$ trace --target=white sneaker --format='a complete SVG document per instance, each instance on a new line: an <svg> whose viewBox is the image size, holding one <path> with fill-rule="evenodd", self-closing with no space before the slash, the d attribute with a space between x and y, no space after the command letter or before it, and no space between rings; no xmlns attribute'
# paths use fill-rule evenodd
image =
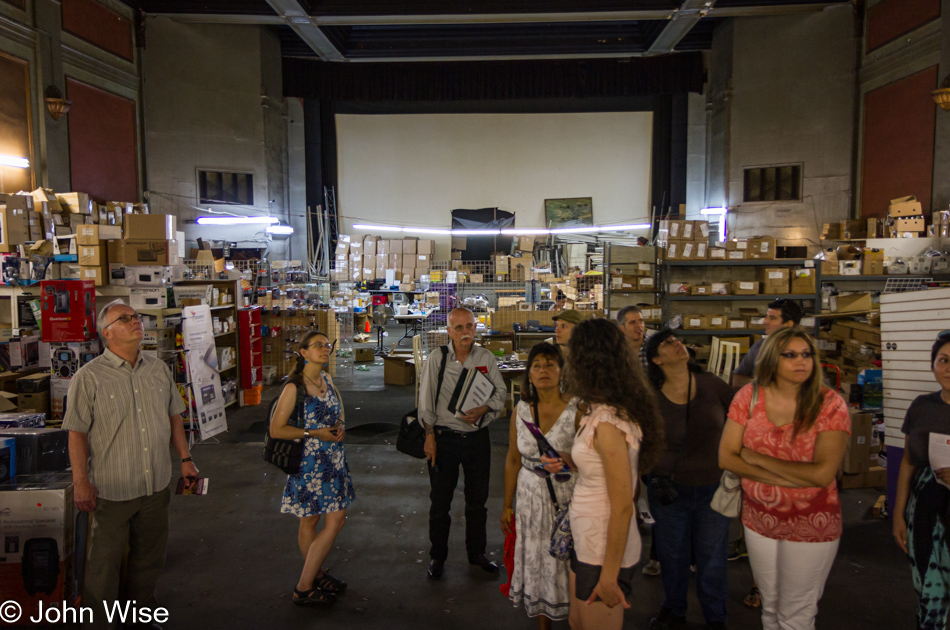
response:
<svg viewBox="0 0 950 630"><path fill-rule="evenodd" d="M658 576L661 572L661 568L659 560L651 560L642 568L642 574L648 576Z"/></svg>

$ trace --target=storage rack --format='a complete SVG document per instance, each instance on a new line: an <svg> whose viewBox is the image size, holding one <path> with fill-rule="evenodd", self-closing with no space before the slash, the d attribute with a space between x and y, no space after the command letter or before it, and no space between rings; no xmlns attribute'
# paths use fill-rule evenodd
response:
<svg viewBox="0 0 950 630"><path fill-rule="evenodd" d="M714 261L710 260L696 261L666 261L662 264L661 287L668 287L672 277L673 270L677 268L740 267L802 267L811 266L816 269L816 293L802 294L713 295L690 295L670 294L668 290L664 292L664 320L669 321L672 316L671 309L671 302L703 302L770 301L781 298L799 300L814 300L815 304L812 315L816 316L816 334L818 326L817 318L821 315L821 281L820 264L810 259L774 259L770 260ZM678 330L678 334L691 335L738 335L761 334L761 329L684 329Z"/></svg>
<svg viewBox="0 0 950 630"><path fill-rule="evenodd" d="M657 249L651 246L652 256L647 255L645 261L623 261L615 260L616 254L627 249L635 249L631 246L616 245L606 242L604 246L604 310L608 318L614 318L619 308L615 308L612 299L614 295L641 295L650 296L651 305L658 305L659 297L665 292L661 290L659 266L657 262ZM625 267L643 263L652 264L654 285L654 290L612 289L612 270L616 267ZM657 323L662 320L644 318L647 323Z"/></svg>

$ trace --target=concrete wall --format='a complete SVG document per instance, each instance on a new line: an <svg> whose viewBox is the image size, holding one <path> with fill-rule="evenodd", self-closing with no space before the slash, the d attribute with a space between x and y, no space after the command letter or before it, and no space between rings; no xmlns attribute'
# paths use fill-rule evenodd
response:
<svg viewBox="0 0 950 630"><path fill-rule="evenodd" d="M288 127L286 105L282 96L279 41L269 30L252 26L182 24L163 17L150 17L147 24L148 47L145 57L145 108L147 127L149 183L154 211L176 214L190 248L196 238L236 241L240 247L269 243L262 226L201 226L187 222L210 214L206 205L197 208L197 169L253 173L254 179L253 206L211 205L210 210L240 215L272 215L295 227L297 239L270 242L269 259L305 258L302 247L292 248L303 234L302 215L292 222L288 214L289 168L287 153Z"/></svg>
<svg viewBox="0 0 950 630"><path fill-rule="evenodd" d="M726 203L730 208L730 235L741 237L770 232L789 244L818 245L821 223L847 218L850 213L855 79L852 13L849 5L839 5L814 13L784 16L737 19L723 25L716 33L712 52L709 94L706 203L712 207ZM793 163L803 164L802 201L747 205L742 202L743 168Z"/></svg>
<svg viewBox="0 0 950 630"><path fill-rule="evenodd" d="M45 109L44 90L49 86L56 86L65 94L67 76L97 88L133 101L140 112L140 76L137 49L133 49L133 59L129 62L61 29L61 3L55 0L28 0L24 12L8 3L0 2L0 51L29 62L33 152L31 158L36 186L46 186L62 192L70 191L69 114L54 122ZM106 7L124 17L134 21L133 10L118 0L99 0ZM139 160L138 175L140 183L144 176L144 165ZM141 147L141 136L136 143Z"/></svg>

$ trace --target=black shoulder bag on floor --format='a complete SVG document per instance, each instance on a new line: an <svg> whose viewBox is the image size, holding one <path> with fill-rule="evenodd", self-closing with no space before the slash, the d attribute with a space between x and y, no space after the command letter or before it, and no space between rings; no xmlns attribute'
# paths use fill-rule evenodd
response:
<svg viewBox="0 0 950 630"><path fill-rule="evenodd" d="M397 450L418 459L425 458L424 446L425 442L425 430L417 408L404 415L401 421L396 444ZM445 370L448 350L447 346L440 346L442 360L438 375L437 390L435 401L435 407L437 407Z"/></svg>
<svg viewBox="0 0 950 630"><path fill-rule="evenodd" d="M273 438L270 434L270 423L280 397L283 392L283 387L280 393L270 405L268 412L267 430L263 452L263 460L276 466L287 474L298 474L303 454L303 440L289 440ZM297 394L295 408L287 422L288 426L299 428L305 428L305 420L304 403L307 392L301 378L295 378L287 382L284 387L291 383L296 384Z"/></svg>

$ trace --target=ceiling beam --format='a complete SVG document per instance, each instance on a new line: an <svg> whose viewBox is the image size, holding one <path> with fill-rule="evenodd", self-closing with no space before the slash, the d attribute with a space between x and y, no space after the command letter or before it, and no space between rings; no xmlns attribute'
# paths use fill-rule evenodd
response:
<svg viewBox="0 0 950 630"><path fill-rule="evenodd" d="M318 25L331 26L342 26L419 25L484 24L507 24L552 22L556 23L577 22L626 21L669 19L676 10L632 10L624 11L551 13L474 14L404 15L385 15L313 16L314 23Z"/></svg>
<svg viewBox="0 0 950 630"><path fill-rule="evenodd" d="M308 14L308 10L297 0L267 0L268 3L283 20L318 56L323 61L344 61L345 59L342 54L321 31L318 25L314 23Z"/></svg>
<svg viewBox="0 0 950 630"><path fill-rule="evenodd" d="M647 56L659 55L673 52L675 48L690 31L709 11L713 6L715 0L684 0L683 4L675 12L666 25L650 46L646 52Z"/></svg>
<svg viewBox="0 0 950 630"><path fill-rule="evenodd" d="M177 22L184 23L217 24L240 25L283 25L287 23L284 19L276 15L271 16L263 15L225 14L205 14L171 13L163 14L151 14L169 18Z"/></svg>

